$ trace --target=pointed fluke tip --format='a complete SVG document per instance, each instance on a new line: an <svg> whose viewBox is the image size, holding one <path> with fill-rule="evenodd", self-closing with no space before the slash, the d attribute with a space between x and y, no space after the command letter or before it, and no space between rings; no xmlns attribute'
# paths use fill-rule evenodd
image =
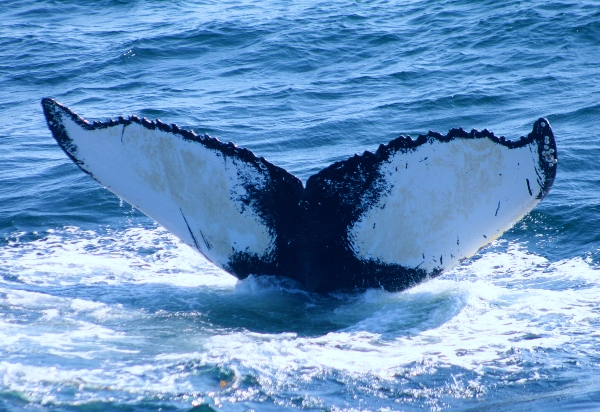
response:
<svg viewBox="0 0 600 412"><path fill-rule="evenodd" d="M49 111L56 106L57 103L56 102L53 98L46 97L41 99L41 104L45 114L47 115L48 111Z"/></svg>

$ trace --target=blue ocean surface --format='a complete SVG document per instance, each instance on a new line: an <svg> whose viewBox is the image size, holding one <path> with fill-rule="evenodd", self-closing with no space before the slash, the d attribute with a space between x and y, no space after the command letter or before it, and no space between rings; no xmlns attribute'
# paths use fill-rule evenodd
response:
<svg viewBox="0 0 600 412"><path fill-rule="evenodd" d="M0 411L417 411L472 410L524 411L600 410L600 4L596 1L434 1L130 0L2 0L0 12ZM254 276L240 282L210 264L194 251L80 171L57 146L45 124L39 101L52 96L91 121L135 114L192 129L247 148L304 180L333 162L376 148L401 134L414 136L431 130L445 133L453 127L488 129L511 140L527 134L538 117L548 117L556 135L559 161L556 182L545 200L501 238L441 277L396 294L378 290L322 295L308 293L283 280Z"/></svg>

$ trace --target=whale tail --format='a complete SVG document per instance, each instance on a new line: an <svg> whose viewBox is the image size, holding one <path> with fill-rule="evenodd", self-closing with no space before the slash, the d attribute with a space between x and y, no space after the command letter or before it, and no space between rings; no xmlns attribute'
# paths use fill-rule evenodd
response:
<svg viewBox="0 0 600 412"><path fill-rule="evenodd" d="M414 140L403 136L379 147L375 153L367 152L333 164L309 178L304 187L299 179L246 149L164 123L134 116L103 122L89 122L52 99L43 99L42 104L47 123L55 139L72 161L102 185L156 221L218 266L242 279L251 274L284 276L297 280L309 290L323 292L339 289L382 287L389 290L401 290L452 267L501 235L539 203L551 188L556 173L557 153L553 134L547 119L537 119L530 134L513 142L486 131L452 129L446 135L430 132Z"/></svg>

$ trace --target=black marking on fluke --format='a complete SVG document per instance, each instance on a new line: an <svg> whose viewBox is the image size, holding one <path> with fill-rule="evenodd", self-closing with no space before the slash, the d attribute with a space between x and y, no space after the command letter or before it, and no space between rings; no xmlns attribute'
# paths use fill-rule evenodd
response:
<svg viewBox="0 0 600 412"><path fill-rule="evenodd" d="M183 212L180 207L180 211L181 213L190 235L192 238L194 245L199 252L202 253L201 248L200 248L197 240L191 229L187 220ZM206 245L207 245L208 248L208 244L206 244L206 240L204 240Z"/></svg>
<svg viewBox="0 0 600 412"><path fill-rule="evenodd" d="M205 236L202 231L199 231L202 238L208 250L210 251L212 248L211 244L209 242Z"/></svg>
<svg viewBox="0 0 600 412"><path fill-rule="evenodd" d="M70 159L89 175L94 176L82 167L82 163L77 157L77 147L68 135L62 121L62 116L67 116L85 130L96 130L121 125L125 128L133 122L151 130L159 130L202 145L232 159L255 166L267 179L269 187L261 190L250 182L243 184L248 194L238 202L252 205L275 239L275 251L265 258L242 251L234 251L224 268L241 280L251 274L276 275L296 279L310 291L325 292L342 289L383 288L393 291L405 289L429 277L434 277L442 273L440 268L427 271L418 267L407 267L378 260L357 258L352 250L347 231L361 215L390 190L377 168L398 152L408 153L429 142L449 142L456 139L487 139L510 149L519 148L536 141L539 159L537 172L540 191L534 195L540 200L547 194L555 178L556 164L556 147L553 134L546 119L541 118L536 121L530 134L516 141L507 140L488 131L452 129L445 135L431 131L414 139L402 136L382 145L373 153L367 151L331 165L309 178L304 188L299 179L280 167L275 166L250 151L205 135L201 136L173 125L134 116L103 122L90 123L53 99L44 98L42 104L47 123L55 139ZM196 247L200 252L200 247L185 217L181 212ZM210 249L207 239L201 234L206 246ZM534 196L527 180L528 191Z"/></svg>

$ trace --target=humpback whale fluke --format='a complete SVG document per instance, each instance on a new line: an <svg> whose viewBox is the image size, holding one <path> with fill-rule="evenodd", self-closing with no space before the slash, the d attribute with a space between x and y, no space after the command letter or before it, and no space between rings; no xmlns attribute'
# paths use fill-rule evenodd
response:
<svg viewBox="0 0 600 412"><path fill-rule="evenodd" d="M77 165L101 184L156 221L218 266L241 279L251 274L284 276L297 280L309 290L321 292L343 289L382 287L394 291L401 290L452 267L498 237L538 204L551 188L556 172L557 155L554 137L548 121L542 118L536 121L530 134L514 142L487 131L452 129L445 136L431 131L414 139L402 136L377 149L333 164L310 177L304 186L297 177L242 148L171 125L134 116L103 122L89 122L52 99L43 99L42 104L48 125L58 144Z"/></svg>

